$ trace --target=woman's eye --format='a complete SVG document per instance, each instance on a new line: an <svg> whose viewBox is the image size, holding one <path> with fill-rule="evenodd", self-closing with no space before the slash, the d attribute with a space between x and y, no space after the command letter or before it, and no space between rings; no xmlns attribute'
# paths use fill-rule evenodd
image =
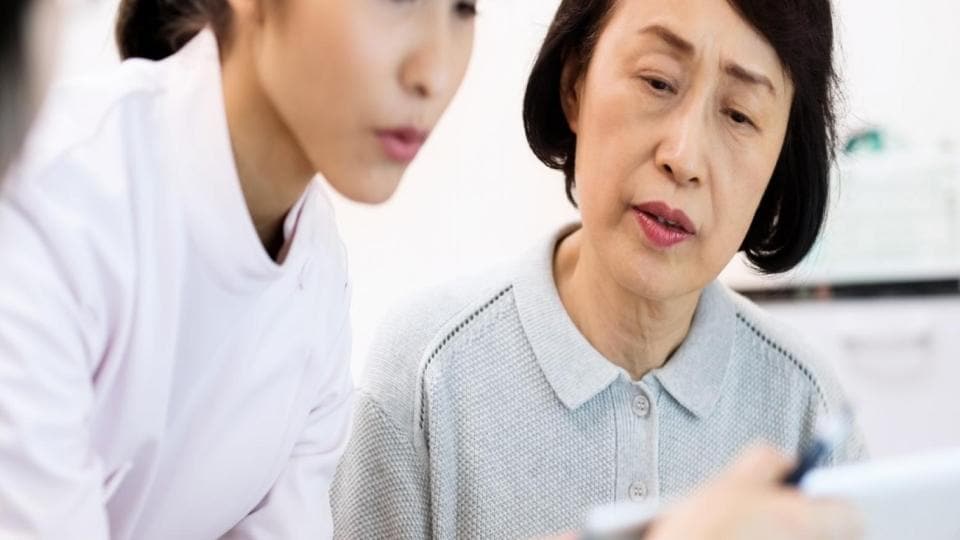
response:
<svg viewBox="0 0 960 540"><path fill-rule="evenodd" d="M477 14L477 7L475 2L458 1L455 5L455 11L457 15L463 18L474 18Z"/></svg>
<svg viewBox="0 0 960 540"><path fill-rule="evenodd" d="M659 93L674 93L674 88L668 83L660 79L652 78L648 78L647 83L653 90Z"/></svg>
<svg viewBox="0 0 960 540"><path fill-rule="evenodd" d="M455 0L453 3L454 12L456 16L465 19L475 18L478 13L476 1L460 0ZM387 0L396 4L407 4L416 3L418 0Z"/></svg>
<svg viewBox="0 0 960 540"><path fill-rule="evenodd" d="M726 113L734 123L741 125L753 126L754 125L750 118L744 114L735 110L731 110Z"/></svg>

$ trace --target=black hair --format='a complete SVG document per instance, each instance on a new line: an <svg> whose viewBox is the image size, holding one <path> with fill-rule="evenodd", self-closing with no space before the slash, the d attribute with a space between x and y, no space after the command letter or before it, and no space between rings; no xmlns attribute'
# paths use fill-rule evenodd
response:
<svg viewBox="0 0 960 540"><path fill-rule="evenodd" d="M227 0L122 0L118 12L115 33L117 44L122 58L143 58L153 60L160 60L175 53L207 26L211 26L219 38L223 39L228 30L232 12Z"/></svg>
<svg viewBox="0 0 960 540"><path fill-rule="evenodd" d="M27 113L29 98L29 66L27 65L26 20L32 0L6 0L4 17L0 17L0 174L1 176L18 151L28 122Z"/></svg>
<svg viewBox="0 0 960 540"><path fill-rule="evenodd" d="M799 264L811 250L821 232L828 206L831 165L835 156L836 120L834 105L838 85L834 62L834 21L830 0L727 0L741 16L771 44L792 81L795 91L785 140L775 169L741 248L753 266L767 274L786 272ZM547 166L565 172L567 197L574 205L576 137L567 122L562 103L564 68L569 61L576 62L574 72L578 77L588 66L600 34L617 0L562 0L530 76L524 102L524 122L528 141L535 155Z"/></svg>

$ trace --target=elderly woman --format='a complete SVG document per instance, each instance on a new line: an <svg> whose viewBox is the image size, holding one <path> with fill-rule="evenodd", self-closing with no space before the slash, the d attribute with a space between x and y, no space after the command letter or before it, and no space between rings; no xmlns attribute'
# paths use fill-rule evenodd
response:
<svg viewBox="0 0 960 540"><path fill-rule="evenodd" d="M814 244L824 219L834 130L833 22L830 1L774 2L743 0L668 1L563 0L529 81L524 113L529 143L541 161L565 173L568 196L581 210L582 223L558 231L516 264L417 298L387 323L373 352L354 430L333 489L335 524L341 537L515 537L540 535L574 528L590 506L626 499L635 501L682 496L720 469L745 446L759 438L793 455L810 443L816 420L844 406L834 375L789 331L778 327L768 315L715 280L738 251L765 273L784 272L799 264ZM856 434L830 458L831 464L859 458L863 450Z"/></svg>

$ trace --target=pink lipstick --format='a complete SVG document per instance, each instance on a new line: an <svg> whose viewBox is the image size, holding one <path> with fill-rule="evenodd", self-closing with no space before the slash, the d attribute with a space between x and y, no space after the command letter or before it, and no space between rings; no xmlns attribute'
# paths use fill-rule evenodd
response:
<svg viewBox="0 0 960 540"><path fill-rule="evenodd" d="M634 206L633 210L638 223L651 243L658 248L667 249L677 245L691 238L696 235L696 228L691 219L681 210L672 208L664 202L656 201Z"/></svg>
<svg viewBox="0 0 960 540"><path fill-rule="evenodd" d="M394 161L405 164L411 162L417 155L427 139L428 133L414 128L407 127L398 129L380 130L376 132L377 137L380 142L384 152L388 158Z"/></svg>

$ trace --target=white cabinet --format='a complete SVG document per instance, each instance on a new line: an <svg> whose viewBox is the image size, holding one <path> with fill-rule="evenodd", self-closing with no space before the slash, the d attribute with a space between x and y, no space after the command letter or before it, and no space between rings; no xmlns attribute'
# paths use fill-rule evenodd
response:
<svg viewBox="0 0 960 540"><path fill-rule="evenodd" d="M960 448L960 296L904 299L802 301L762 303L776 317L804 334L813 348L826 355L844 385L874 457L907 453L951 446Z"/></svg>

